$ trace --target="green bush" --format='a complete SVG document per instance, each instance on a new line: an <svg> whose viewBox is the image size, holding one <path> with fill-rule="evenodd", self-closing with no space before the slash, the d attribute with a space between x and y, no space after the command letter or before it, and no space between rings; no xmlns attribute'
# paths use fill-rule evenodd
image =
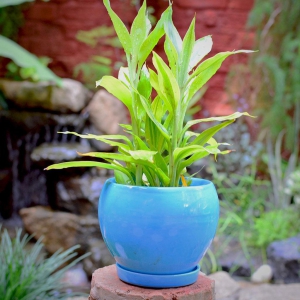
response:
<svg viewBox="0 0 300 300"><path fill-rule="evenodd" d="M64 292L68 286L61 282L62 277L66 271L89 254L86 254L77 258L70 263L69 261L78 255L73 251L80 246L75 246L65 251L58 251L48 258L40 254L44 244L39 239L30 250L26 250L28 247L28 243L32 237L25 234L22 238L22 230L17 230L15 239L11 239L6 229L5 230L1 233L0 244L0 263L1 267L0 278L0 296L2 300L37 300L60 299L64 299L76 294L73 294Z"/></svg>
<svg viewBox="0 0 300 300"><path fill-rule="evenodd" d="M300 213L299 209L290 207L289 209L283 210L275 210L268 212L264 213L260 218L256 218L254 222L254 228L253 235L250 242L254 247L260 247L267 248L268 245L274 241L281 240L294 236L295 236L299 233L300 223Z"/></svg>

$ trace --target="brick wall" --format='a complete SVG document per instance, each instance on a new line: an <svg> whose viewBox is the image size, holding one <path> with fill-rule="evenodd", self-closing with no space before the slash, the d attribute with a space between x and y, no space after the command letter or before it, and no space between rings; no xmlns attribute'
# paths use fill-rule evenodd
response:
<svg viewBox="0 0 300 300"><path fill-rule="evenodd" d="M37 1L33 4L29 4L25 14L26 21L19 35L19 41L22 46L39 56L48 56L53 59L50 66L54 72L63 77L71 77L75 65L88 60L91 55L106 50L107 46L103 46L93 49L76 40L75 35L80 30L88 30L103 25L111 25L110 21L103 4L102 0L52 0L48 2ZM195 13L197 17L196 26L196 38L211 34L214 41L212 56L218 52L239 49L251 49L253 45L253 33L245 31L245 26L249 13L253 5L253 0L173 0L174 12L173 16L174 22L181 35L185 33ZM210 82L203 103L203 108L213 114L224 114L230 112L224 87L225 79L231 65L240 62L246 61L246 55L236 55L227 59L219 71ZM111 0L112 8L119 14L123 21L130 25L136 13L136 8L132 5L130 0ZM154 6L157 17L168 6L168 0L148 0L148 5Z"/></svg>

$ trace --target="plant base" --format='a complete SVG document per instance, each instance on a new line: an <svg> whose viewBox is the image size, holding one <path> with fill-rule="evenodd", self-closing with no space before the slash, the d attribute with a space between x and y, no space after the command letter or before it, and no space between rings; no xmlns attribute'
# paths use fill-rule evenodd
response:
<svg viewBox="0 0 300 300"><path fill-rule="evenodd" d="M168 288L179 287L188 285L192 284L196 282L200 271L200 267L198 266L193 270L189 272L181 274L165 275L161 275L138 273L127 270L123 268L118 264L116 264L117 272L119 278L123 281L127 283L135 285L144 287L157 288Z"/></svg>

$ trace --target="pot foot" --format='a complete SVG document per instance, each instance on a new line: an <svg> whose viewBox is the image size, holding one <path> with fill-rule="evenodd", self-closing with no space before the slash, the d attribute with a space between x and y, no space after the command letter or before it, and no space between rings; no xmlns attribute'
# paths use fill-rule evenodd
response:
<svg viewBox="0 0 300 300"><path fill-rule="evenodd" d="M130 284L138 286L154 288L172 288L184 286L192 284L196 282L198 278L200 267L198 266L193 270L189 272L180 274L166 275L162 275L148 274L133 272L123 268L118 264L116 264L117 272L119 278L123 281Z"/></svg>

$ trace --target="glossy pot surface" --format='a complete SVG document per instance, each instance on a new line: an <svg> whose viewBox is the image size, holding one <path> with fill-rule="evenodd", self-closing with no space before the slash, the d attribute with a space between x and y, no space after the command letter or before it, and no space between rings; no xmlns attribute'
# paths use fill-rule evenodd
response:
<svg viewBox="0 0 300 300"><path fill-rule="evenodd" d="M191 186L174 188L129 186L117 184L113 178L106 181L100 197L99 210L100 225L103 238L116 261L118 267L122 272L143 274L146 282L152 276L160 275L170 278L195 272L198 264L213 240L217 226L219 214L219 201L213 182L201 179L193 179ZM155 287L167 287L184 285L186 284L169 284L165 286L149 285ZM125 281L139 285L145 285L138 282L131 282L125 279Z"/></svg>

